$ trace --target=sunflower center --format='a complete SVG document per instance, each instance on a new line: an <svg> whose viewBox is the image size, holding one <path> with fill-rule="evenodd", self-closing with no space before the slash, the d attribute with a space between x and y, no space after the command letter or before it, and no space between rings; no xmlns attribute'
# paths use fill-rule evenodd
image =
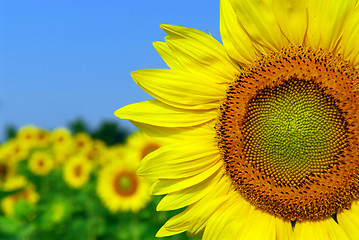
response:
<svg viewBox="0 0 359 240"><path fill-rule="evenodd" d="M80 165L76 165L73 170L74 172L75 177L80 177L82 175L83 171L82 166Z"/></svg>
<svg viewBox="0 0 359 240"><path fill-rule="evenodd" d="M128 191L132 188L132 184L131 179L126 176L121 176L123 177L119 178L118 182L119 188L120 188L124 191Z"/></svg>
<svg viewBox="0 0 359 240"><path fill-rule="evenodd" d="M114 186L115 190L119 195L124 196L129 196L133 195L136 191L137 190L138 182L136 177L133 173L125 171L118 173L114 179Z"/></svg>
<svg viewBox="0 0 359 240"><path fill-rule="evenodd" d="M43 159L39 159L38 161L38 165L39 167L43 167L44 165L44 160Z"/></svg>
<svg viewBox="0 0 359 240"><path fill-rule="evenodd" d="M312 174L318 174L327 171L328 167L336 163L336 159L345 146L345 127L346 123L339 108L335 104L333 97L325 95L319 84L313 81L306 81L292 78L274 87L266 87L258 92L249 102L242 126L244 138L244 154L250 164L268 177L272 178L280 185L300 186L303 181Z"/></svg>
<svg viewBox="0 0 359 240"><path fill-rule="evenodd" d="M358 131L359 127L359 104L355 88L359 73L340 57L322 50L300 47L292 47L263 57L241 71L230 85L222 102L216 127L217 131L218 144L226 170L237 192L252 204L264 211L286 220L315 220L327 218L340 211L351 206L352 201L359 197Z"/></svg>

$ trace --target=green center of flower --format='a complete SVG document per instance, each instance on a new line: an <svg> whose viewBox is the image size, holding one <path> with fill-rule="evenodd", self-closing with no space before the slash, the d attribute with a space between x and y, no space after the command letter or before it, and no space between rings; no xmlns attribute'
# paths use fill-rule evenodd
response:
<svg viewBox="0 0 359 240"><path fill-rule="evenodd" d="M131 189L133 184L131 180L128 176L123 176L118 179L118 187L123 190L121 191L127 192Z"/></svg>
<svg viewBox="0 0 359 240"><path fill-rule="evenodd" d="M122 171L115 176L114 181L114 188L116 193L122 196L129 196L133 195L136 191L138 186L138 182L137 177L134 172Z"/></svg>
<svg viewBox="0 0 359 240"><path fill-rule="evenodd" d="M267 176L274 178L279 185L294 186L299 186L302 181L311 174L319 174L326 171L329 166L335 164L337 157L342 151L345 146L345 121L333 98L325 94L316 82L291 79L271 88L267 87L260 91L248 104L248 110L243 122L244 148L245 155L252 165Z"/></svg>

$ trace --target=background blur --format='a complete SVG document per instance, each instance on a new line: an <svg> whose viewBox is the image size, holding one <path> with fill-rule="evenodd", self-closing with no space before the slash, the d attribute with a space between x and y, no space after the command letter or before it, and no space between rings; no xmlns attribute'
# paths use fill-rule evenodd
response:
<svg viewBox="0 0 359 240"><path fill-rule="evenodd" d="M131 71L146 68L166 68L164 63L152 46L152 41L163 41L166 34L159 28L159 24L171 24L191 27L210 32L216 39L220 40L219 27L219 1L215 0L139 0L135 1L113 0L96 1L92 0L54 0L50 1L44 0L2 0L0 6L0 142L6 138L4 130L9 124L17 128L30 124L50 130L61 126L65 126L78 119L82 119L91 127L95 128L104 120L116 121L123 127L134 130L129 122L116 118L112 112L125 105L151 98L133 82L130 75Z"/></svg>

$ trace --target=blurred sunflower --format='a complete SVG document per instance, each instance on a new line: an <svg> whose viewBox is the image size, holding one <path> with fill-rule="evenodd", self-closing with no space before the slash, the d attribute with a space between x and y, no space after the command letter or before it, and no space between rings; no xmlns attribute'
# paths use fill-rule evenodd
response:
<svg viewBox="0 0 359 240"><path fill-rule="evenodd" d="M20 128L19 131L17 133L16 138L17 138L24 144L29 148L36 146L38 134L39 129L37 127L30 125Z"/></svg>
<svg viewBox="0 0 359 240"><path fill-rule="evenodd" d="M88 182L90 175L92 167L92 165L84 156L80 155L74 155L66 162L65 163L63 169L63 177L65 181L70 187L75 188L80 188L85 184Z"/></svg>
<svg viewBox="0 0 359 240"><path fill-rule="evenodd" d="M80 152L82 153L86 158L94 164L98 164L100 161L101 156L106 152L106 146L104 142L100 140L93 140L91 146L87 148Z"/></svg>
<svg viewBox="0 0 359 240"><path fill-rule="evenodd" d="M51 140L50 136L51 138L50 132L44 129L38 129L36 136L36 142L35 146L39 148L44 148L50 145Z"/></svg>
<svg viewBox="0 0 359 240"><path fill-rule="evenodd" d="M105 206L113 213L120 211L129 211L137 212L144 207L145 207L150 199L148 183L136 174L134 166L129 165L122 161L114 161L109 163L102 168L99 173L97 182L96 191Z"/></svg>
<svg viewBox="0 0 359 240"><path fill-rule="evenodd" d="M6 198L1 199L1 208L3 212L5 215L10 217L14 215L14 208L16 203L21 199L22 199L33 205L37 203L39 199L39 196L35 189L33 185L27 181L25 177L20 175L18 175L8 179L2 186L1 190L8 191L24 188L24 189L19 192L13 194L5 197Z"/></svg>
<svg viewBox="0 0 359 240"><path fill-rule="evenodd" d="M36 151L32 153L28 161L28 167L30 171L37 175L46 175L53 169L54 163L54 162L50 154L44 151Z"/></svg>
<svg viewBox="0 0 359 240"><path fill-rule="evenodd" d="M73 143L73 139L71 133L68 129L64 128L57 128L50 133L50 137L54 151L65 151L72 147Z"/></svg>
<svg viewBox="0 0 359 240"><path fill-rule="evenodd" d="M114 112L118 117L127 118L147 134L167 144L143 158L138 174L158 179L153 188L153 194L167 194L158 205L158 210L171 210L188 206L185 211L169 220L158 232L158 236L167 236L186 231L190 235L203 235L203 239L359 239L359 155L358 151L359 125L358 73L359 59L359 3L355 0L319 0L315 1L267 0L222 0L220 27L223 45L207 34L194 29L169 25L160 26L169 36L165 38L166 42L155 42L155 47L170 69L154 69L135 71L132 75L137 84L157 99L129 105Z"/></svg>
<svg viewBox="0 0 359 240"><path fill-rule="evenodd" d="M30 149L30 143L22 140L21 138L14 138L16 139L12 139L5 143L8 152L8 156L9 161L16 162L22 161L26 159L28 156Z"/></svg>
<svg viewBox="0 0 359 240"><path fill-rule="evenodd" d="M76 152L86 151L92 147L92 140L90 136L86 133L80 132L82 133L77 133L74 137L74 147Z"/></svg>
<svg viewBox="0 0 359 240"><path fill-rule="evenodd" d="M138 163L148 154L159 148L162 144L159 140L152 138L148 137L147 135L142 132L138 131L136 131L131 135L127 138L126 145L128 148L129 159L132 159L132 161L136 161Z"/></svg>

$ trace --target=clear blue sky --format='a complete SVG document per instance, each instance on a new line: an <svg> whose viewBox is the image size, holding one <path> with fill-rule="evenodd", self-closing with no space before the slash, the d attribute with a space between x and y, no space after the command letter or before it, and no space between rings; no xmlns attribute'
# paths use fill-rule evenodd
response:
<svg viewBox="0 0 359 240"><path fill-rule="evenodd" d="M80 116L89 123L91 127L96 127L103 120L117 120L122 126L134 129L129 122L116 118L112 113L117 109L130 103L152 99L134 83L130 75L131 71L146 68L167 68L164 63L152 46L152 41L162 41L166 35L158 26L163 23L191 27L210 32L216 39L220 40L219 27L219 0L139 0L135 1L115 0L9 0L0 1L0 141L4 135L4 128L8 123L18 127L29 124L50 129L64 125Z"/></svg>

